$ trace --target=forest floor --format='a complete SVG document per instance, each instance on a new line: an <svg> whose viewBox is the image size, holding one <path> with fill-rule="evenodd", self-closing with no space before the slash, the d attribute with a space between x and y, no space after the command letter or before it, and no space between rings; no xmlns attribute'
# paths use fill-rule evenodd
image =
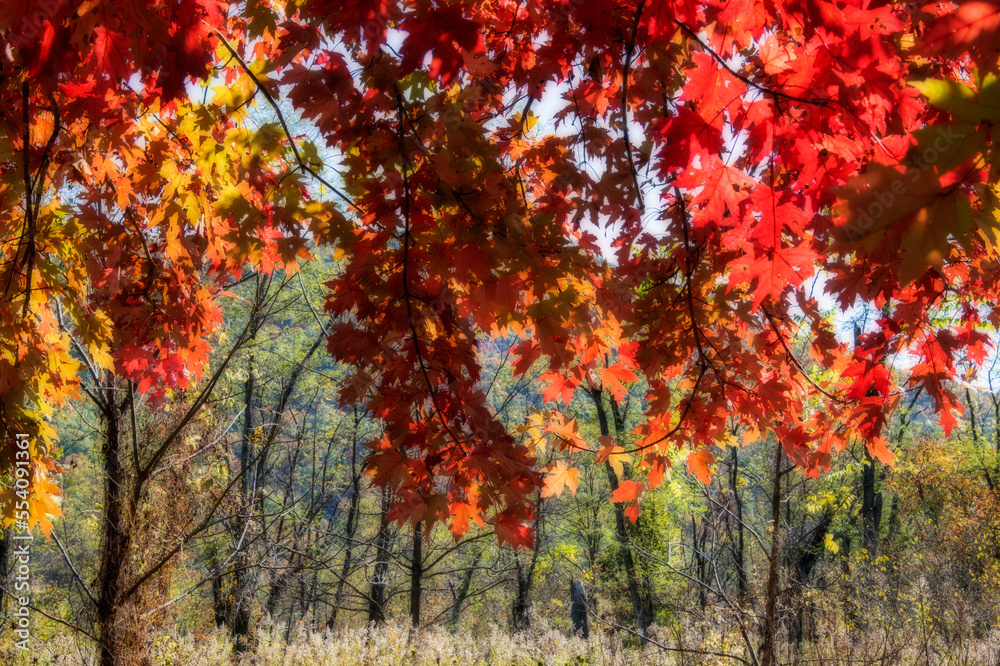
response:
<svg viewBox="0 0 1000 666"><path fill-rule="evenodd" d="M569 666L595 665L622 666L636 664L659 666L691 666L754 663L735 632L674 631L653 627L650 642L641 650L626 633L624 643L620 632L594 631L588 641L549 627L538 627L518 635L496 626L468 627L453 633L440 626L414 631L405 623L389 623L372 632L363 627L327 632L312 632L301 626L291 628L266 626L258 631L252 651L234 660L231 643L224 632L205 634L162 634L153 639L148 663L152 666L231 666L238 664L269 666ZM782 645L782 665L840 665L855 664L953 666L1000 666L1000 629L985 637L944 645L938 637L894 636L875 631L850 636L829 634L811 643ZM94 663L93 647L65 634L32 643L28 652L16 649L10 641L0 642L0 663L11 666L23 664L88 666Z"/></svg>

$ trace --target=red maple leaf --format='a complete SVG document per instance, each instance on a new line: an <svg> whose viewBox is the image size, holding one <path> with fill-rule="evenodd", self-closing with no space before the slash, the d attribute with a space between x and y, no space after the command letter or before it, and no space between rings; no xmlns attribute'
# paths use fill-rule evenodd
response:
<svg viewBox="0 0 1000 666"><path fill-rule="evenodd" d="M94 29L93 55L94 54L96 68L112 77L125 77L129 74L130 48L133 41L123 34L109 30L103 26L99 26Z"/></svg>
<svg viewBox="0 0 1000 666"><path fill-rule="evenodd" d="M795 247L777 248L760 256L753 252L749 252L732 264L728 289L732 290L738 284L755 281L753 300L753 306L756 310L764 300L769 297L775 301L779 300L786 287L799 285L814 272L819 255L805 243Z"/></svg>
<svg viewBox="0 0 1000 666"><path fill-rule="evenodd" d="M994 65L998 54L998 31L1000 31L1000 3L993 1L974 0L960 4L954 11L945 13L935 20L928 31L920 41L919 48L920 52L926 55L952 59L957 58L968 52L976 52L984 58L992 57ZM939 5L931 5L931 11L938 11Z"/></svg>
<svg viewBox="0 0 1000 666"><path fill-rule="evenodd" d="M498 541L501 544L507 543L515 549L519 547L533 548L534 535L533 530L521 520L510 516L500 515L492 520Z"/></svg>
<svg viewBox="0 0 1000 666"><path fill-rule="evenodd" d="M461 4L450 4L443 7L438 7L405 21L401 28L410 35L399 51L402 57L401 66L404 71L414 71L423 63L428 53L433 54L428 69L429 75L445 84L451 83L465 63L465 54L483 50L484 44L479 24L465 16Z"/></svg>
<svg viewBox="0 0 1000 666"><path fill-rule="evenodd" d="M721 66L713 56L707 53L699 52L692 55L696 66L690 71L688 82L680 99L697 104L696 111L708 125L719 128L723 126L725 119L722 112L727 109L731 115L735 113L747 91L746 85Z"/></svg>

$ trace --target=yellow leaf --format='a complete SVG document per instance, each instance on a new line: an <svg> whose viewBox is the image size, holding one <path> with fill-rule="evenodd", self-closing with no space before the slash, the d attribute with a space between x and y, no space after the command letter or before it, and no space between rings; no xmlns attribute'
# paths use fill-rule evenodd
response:
<svg viewBox="0 0 1000 666"><path fill-rule="evenodd" d="M548 466L548 473L544 481L544 485L540 494L544 498L561 495L565 487L568 487L574 496L578 485L579 474L579 470L571 467L567 467L563 461L558 461Z"/></svg>
<svg viewBox="0 0 1000 666"><path fill-rule="evenodd" d="M88 350L93 361L96 365L103 369L109 370L113 370L114 366L114 359L110 354L106 345L94 344L88 345Z"/></svg>
<svg viewBox="0 0 1000 666"><path fill-rule="evenodd" d="M630 454L626 453L624 448L614 444L613 438L606 436L601 436L598 441L601 445L597 460L598 463L607 461L620 479L623 475L624 470L623 463L631 463L631 458Z"/></svg>

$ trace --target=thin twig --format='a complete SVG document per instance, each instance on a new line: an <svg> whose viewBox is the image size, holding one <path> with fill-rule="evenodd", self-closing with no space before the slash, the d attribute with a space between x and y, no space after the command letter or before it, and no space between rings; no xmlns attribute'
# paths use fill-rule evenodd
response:
<svg viewBox="0 0 1000 666"><path fill-rule="evenodd" d="M91 602L97 607L98 603L96 599L69 558L67 553L60 541L54 529L50 532L50 536L52 537L61 553L66 563Z"/></svg>

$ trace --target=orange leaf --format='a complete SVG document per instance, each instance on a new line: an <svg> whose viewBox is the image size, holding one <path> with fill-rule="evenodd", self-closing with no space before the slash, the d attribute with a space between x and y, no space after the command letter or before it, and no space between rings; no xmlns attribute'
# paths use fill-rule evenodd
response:
<svg viewBox="0 0 1000 666"><path fill-rule="evenodd" d="M651 465L647 474L647 480L650 489L654 489L662 483L666 469L665 463L661 460L657 459Z"/></svg>
<svg viewBox="0 0 1000 666"><path fill-rule="evenodd" d="M866 443L867 448L871 455L876 458L884 464L889 466L893 465L896 454L887 448L887 441L880 437L875 437L868 440Z"/></svg>
<svg viewBox="0 0 1000 666"><path fill-rule="evenodd" d="M483 527L485 523L479 510L474 504L467 502L455 502L451 508L452 520L450 528L456 540L456 541L469 530L470 519L476 523L479 527Z"/></svg>
<svg viewBox="0 0 1000 666"><path fill-rule="evenodd" d="M620 401L628 394L628 390L624 385L625 382L634 382L639 380L636 374L630 369L621 364L617 364L608 368L598 368L596 371L600 377L605 387L607 387L616 401Z"/></svg>
<svg viewBox="0 0 1000 666"><path fill-rule="evenodd" d="M568 406L572 400L574 391L577 385L574 380L560 372L550 372L541 376L540 380L553 382L540 392L546 402L557 402L561 401Z"/></svg>
<svg viewBox="0 0 1000 666"><path fill-rule="evenodd" d="M611 502L618 503L639 500L643 494L646 488L646 484L628 480L620 482L619 487L612 493Z"/></svg>
<svg viewBox="0 0 1000 666"><path fill-rule="evenodd" d="M695 452L690 453L688 457L688 466L690 471L694 473L699 480L706 485L710 483L712 473L709 466L715 462L715 458L709 449L705 448Z"/></svg>
<svg viewBox="0 0 1000 666"><path fill-rule="evenodd" d="M545 427L545 431L550 432L557 436L564 447L578 448L583 449L587 449L587 442L580 437L575 419L568 419L561 415L557 415L554 421Z"/></svg>

